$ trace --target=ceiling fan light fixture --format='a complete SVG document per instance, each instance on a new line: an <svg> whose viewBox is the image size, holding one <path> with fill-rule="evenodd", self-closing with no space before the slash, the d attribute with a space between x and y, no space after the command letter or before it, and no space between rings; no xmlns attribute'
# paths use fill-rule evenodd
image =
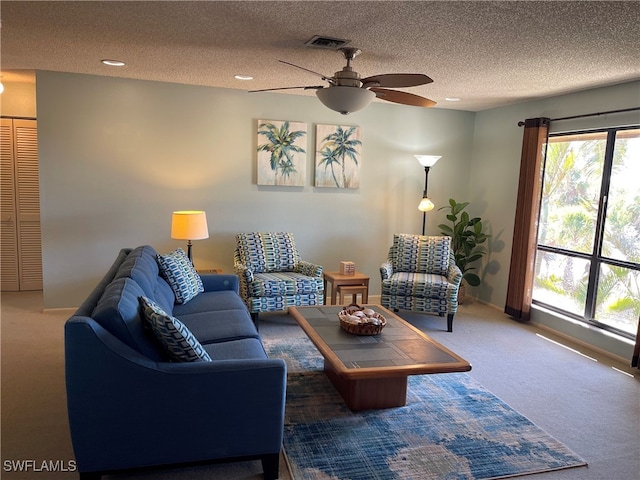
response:
<svg viewBox="0 0 640 480"><path fill-rule="evenodd" d="M316 95L323 104L330 109L345 115L365 108L376 97L375 93L367 89L355 87L343 86L332 86L327 88L323 88L316 91Z"/></svg>

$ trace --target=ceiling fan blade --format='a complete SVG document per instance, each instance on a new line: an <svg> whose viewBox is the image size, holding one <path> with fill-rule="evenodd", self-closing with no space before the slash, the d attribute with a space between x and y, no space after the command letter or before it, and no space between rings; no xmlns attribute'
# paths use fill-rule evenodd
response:
<svg viewBox="0 0 640 480"><path fill-rule="evenodd" d="M364 87L370 86L399 88L416 86L428 84L434 81L426 75L420 74L382 74L368 77L361 80Z"/></svg>
<svg viewBox="0 0 640 480"><path fill-rule="evenodd" d="M436 102L421 96L405 92L380 88L370 88L370 90L374 92L378 98L391 102L400 104L427 108L436 105Z"/></svg>
<svg viewBox="0 0 640 480"><path fill-rule="evenodd" d="M329 82L333 85L335 83L335 79L333 77L329 77L317 72L311 70L304 67L299 66L292 63L281 60L279 60L279 62L308 72L320 77L324 80Z"/></svg>
<svg viewBox="0 0 640 480"><path fill-rule="evenodd" d="M266 89L252 90L248 91L248 93L255 93L259 92L276 91L280 90L297 89L302 89L307 90L316 89L320 89L325 88L322 86L298 86L294 87L288 87L270 88Z"/></svg>

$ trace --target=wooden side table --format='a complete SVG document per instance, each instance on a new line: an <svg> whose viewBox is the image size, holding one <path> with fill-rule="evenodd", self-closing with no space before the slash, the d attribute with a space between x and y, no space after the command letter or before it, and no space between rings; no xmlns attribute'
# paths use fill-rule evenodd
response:
<svg viewBox="0 0 640 480"><path fill-rule="evenodd" d="M344 299L346 295L351 295L352 299L350 303L357 304L357 295L360 294L362 298L362 303L364 304L365 293L368 291L368 287L364 285L340 285L336 288L338 300L341 305L345 304Z"/></svg>
<svg viewBox="0 0 640 480"><path fill-rule="evenodd" d="M354 285L363 286L364 290L362 294L362 299L365 304L368 302L368 293L369 277L363 273L357 272L353 275L343 275L336 271L332 272L323 272L324 286L324 303L327 304L328 283L331 285L331 303L329 304L335 305L336 303L338 287L344 285L349 286Z"/></svg>

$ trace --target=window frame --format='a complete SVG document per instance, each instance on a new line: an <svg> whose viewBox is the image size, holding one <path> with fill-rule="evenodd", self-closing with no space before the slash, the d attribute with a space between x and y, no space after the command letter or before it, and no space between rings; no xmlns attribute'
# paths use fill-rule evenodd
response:
<svg viewBox="0 0 640 480"><path fill-rule="evenodd" d="M604 228L606 223L607 203L609 196L616 136L620 132L640 129L640 125L627 125L629 126L607 127L594 129L549 133L545 147L544 162L542 176L544 182L546 171L547 149L549 138L572 137L582 137L586 135L599 135L606 132L606 143L596 222L595 226L593 247L591 253L584 253L563 248L540 244L538 235L541 227L540 218L539 219L536 242L536 256L539 251L583 259L590 262L589 276L584 311L582 316L532 297L532 303L565 316L627 338L633 339L635 335L599 321L595 318L598 284L601 265L606 265L625 268L640 273L640 263L630 262L603 256L602 252L605 234ZM541 192L540 203L544 200Z"/></svg>

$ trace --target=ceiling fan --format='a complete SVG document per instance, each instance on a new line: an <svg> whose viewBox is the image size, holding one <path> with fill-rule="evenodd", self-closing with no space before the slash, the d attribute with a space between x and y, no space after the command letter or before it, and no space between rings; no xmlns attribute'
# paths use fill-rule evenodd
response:
<svg viewBox="0 0 640 480"><path fill-rule="evenodd" d="M315 89L317 97L327 107L344 115L357 111L365 107L376 97L394 103L422 107L430 107L436 104L434 101L414 94L387 88L388 87L397 88L417 86L434 82L430 77L422 74L382 74L361 78L360 74L351 67L351 62L362 51L355 47L341 47L340 50L347 62L341 71L335 72L334 76L327 76L297 65L281 60L279 62L298 68L318 76L329 83L329 87L319 86L307 86L274 88L250 91L250 93L291 89Z"/></svg>

